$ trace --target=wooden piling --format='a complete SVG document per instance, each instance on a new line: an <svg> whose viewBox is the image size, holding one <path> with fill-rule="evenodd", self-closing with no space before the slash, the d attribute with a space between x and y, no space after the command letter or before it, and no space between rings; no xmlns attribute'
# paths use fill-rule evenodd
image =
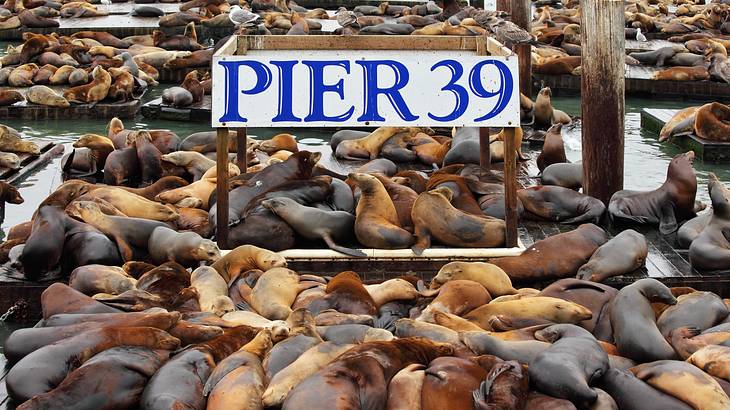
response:
<svg viewBox="0 0 730 410"><path fill-rule="evenodd" d="M581 87L583 187L586 194L599 199L607 205L612 195L623 188L624 156L624 91L625 87L624 72L625 45L624 28L624 0L581 0L582 54L583 52Z"/></svg>
<svg viewBox="0 0 730 410"><path fill-rule="evenodd" d="M481 127L479 130L479 136L480 158L480 165L483 170L489 172L491 165L491 157L489 137L490 137L489 131L489 127Z"/></svg>
<svg viewBox="0 0 730 410"><path fill-rule="evenodd" d="M504 11L508 13L511 12L511 1L513 0L497 0L497 10L500 11Z"/></svg>
<svg viewBox="0 0 730 410"><path fill-rule="evenodd" d="M506 242L506 247L518 247L518 234L517 227L518 223L517 204L517 152L515 128L505 128L504 153L504 179L505 201Z"/></svg>
<svg viewBox="0 0 730 410"><path fill-rule="evenodd" d="M237 148L237 154L236 158L237 162L237 166L239 167L241 174L245 174L248 166L247 161L247 128L239 128L236 130Z"/></svg>
<svg viewBox="0 0 730 410"><path fill-rule="evenodd" d="M532 94L532 75L531 52L531 45L527 44L517 45L513 49L518 56L519 62L519 76L520 92L530 98ZM511 19L513 23L530 32L532 16L531 15L531 0L512 0L511 5Z"/></svg>
<svg viewBox="0 0 730 410"><path fill-rule="evenodd" d="M217 128L216 161L217 170L216 185L216 205L217 211L216 226L216 237L219 248L223 249L227 249L228 230L229 206L228 175L228 144L229 132L227 128Z"/></svg>

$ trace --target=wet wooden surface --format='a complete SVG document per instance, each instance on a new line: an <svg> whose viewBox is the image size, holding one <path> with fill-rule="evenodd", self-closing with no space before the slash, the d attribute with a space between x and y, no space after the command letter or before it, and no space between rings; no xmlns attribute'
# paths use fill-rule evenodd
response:
<svg viewBox="0 0 730 410"><path fill-rule="evenodd" d="M86 104L73 104L69 107L53 107L40 105L22 101L10 106L0 107L0 119L6 119L10 118L17 119L35 120L58 119L109 119L116 117L123 119L133 119L141 105L140 100L131 100L131 101L115 103L99 103L94 105Z"/></svg>
<svg viewBox="0 0 730 410"><path fill-rule="evenodd" d="M174 121L209 123L211 119L211 95L205 95L202 101L191 105L191 106L178 108L164 104L161 97L142 105L141 110L142 115L146 118L155 119L160 119Z"/></svg>
<svg viewBox="0 0 730 410"><path fill-rule="evenodd" d="M10 179L17 180L16 174L23 174L28 172L27 169L29 165L35 162L38 158L42 157L54 147L53 142L40 140L26 139L35 142L39 147L41 154L39 155L34 155L26 153L17 153L17 154L21 161L19 169L12 169L4 167L0 167L0 179L11 183Z"/></svg>
<svg viewBox="0 0 730 410"><path fill-rule="evenodd" d="M673 137L670 142L675 144L685 149L694 151L703 162L724 163L730 163L730 142L717 142L704 140L694 135ZM658 136L662 128L679 110L673 109L661 109L643 108L641 114L641 126L646 129L654 133Z"/></svg>

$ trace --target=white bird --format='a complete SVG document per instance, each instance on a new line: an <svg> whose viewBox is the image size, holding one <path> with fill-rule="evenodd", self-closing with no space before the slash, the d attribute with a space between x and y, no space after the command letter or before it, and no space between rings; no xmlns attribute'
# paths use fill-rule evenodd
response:
<svg viewBox="0 0 730 410"><path fill-rule="evenodd" d="M111 5L112 3L112 1L110 0L102 0L99 2L103 5Z"/></svg>
<svg viewBox="0 0 730 410"><path fill-rule="evenodd" d="M247 26L255 24L255 22L261 18L259 15L243 9L239 5L235 5L230 8L229 13L229 19L236 25L242 25Z"/></svg>
<svg viewBox="0 0 730 410"><path fill-rule="evenodd" d="M642 33L640 28L637 28L636 39L637 41L646 42L647 40L646 36Z"/></svg>

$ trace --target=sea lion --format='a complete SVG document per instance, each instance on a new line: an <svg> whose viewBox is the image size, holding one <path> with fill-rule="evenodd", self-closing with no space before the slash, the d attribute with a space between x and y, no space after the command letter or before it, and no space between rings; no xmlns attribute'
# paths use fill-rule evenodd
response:
<svg viewBox="0 0 730 410"><path fill-rule="evenodd" d="M113 150L107 158L104 167L104 183L108 185L112 185L116 186L125 184L129 184L139 178L139 163L137 155L137 150L133 147Z"/></svg>
<svg viewBox="0 0 730 410"><path fill-rule="evenodd" d="M413 206L413 204L419 195L411 188L395 183L393 179L387 177L379 173L372 173L382 183L391 199L397 211L400 226L409 231L409 232L413 230L413 224L411 215Z"/></svg>
<svg viewBox="0 0 730 410"><path fill-rule="evenodd" d="M435 299L423 310L419 318L423 320L430 317L436 312L444 312L459 316L467 313L481 306L490 302L492 298L487 290L478 283L471 280L456 279L452 279L439 288L439 292ZM438 319L434 318L438 325Z"/></svg>
<svg viewBox="0 0 730 410"><path fill-rule="evenodd" d="M74 269L69 278L69 286L89 296L99 293L119 294L135 287L137 280L128 275L122 268L114 266L107 266L95 264L82 266Z"/></svg>
<svg viewBox="0 0 730 410"><path fill-rule="evenodd" d="M528 364L532 362L536 356L552 345L543 341L533 340L511 341L505 341L493 336L483 331L469 331L459 333L459 339L473 352L478 355L490 354L498 357L504 360L513 360L523 364Z"/></svg>
<svg viewBox="0 0 730 410"><path fill-rule="evenodd" d="M412 214L417 242L412 248L415 254L421 254L425 248L430 247L430 236L447 246L466 247L498 247L504 244L505 223L501 220L487 216L481 217L465 213L451 205L452 191L446 187L440 187L420 194L413 206Z"/></svg>
<svg viewBox="0 0 730 410"><path fill-rule="evenodd" d="M589 404L597 400L597 392L588 386L600 379L609 366L608 356L590 332L574 325L563 324L550 326L535 333L536 339L552 343L550 347L540 353L530 362L529 369L530 378L538 389L555 397L567 399L574 403Z"/></svg>
<svg viewBox="0 0 730 410"><path fill-rule="evenodd" d="M195 233L191 232L179 233L169 228L164 227L160 227L153 230L149 239L148 250L153 261L157 264L172 261L179 263L183 266L188 267L193 267L202 262L213 263L220 259L220 252L217 246L213 241L206 239Z"/></svg>
<svg viewBox="0 0 730 410"><path fill-rule="evenodd" d="M490 319L499 315L503 315L512 319L542 319L557 323L575 323L592 318L592 312L582 305L561 299L542 296L535 296L522 299L491 303L479 307L464 315L465 319L472 321L486 330L491 330Z"/></svg>
<svg viewBox="0 0 730 410"><path fill-rule="evenodd" d="M251 293L251 303L253 308L263 316L271 320L282 320L287 318L292 311L291 306L297 295L298 291L299 275L295 272L289 269L281 267L275 267L267 270L257 281Z"/></svg>
<svg viewBox="0 0 730 410"><path fill-rule="evenodd" d="M0 168L16 169L20 168L21 162L20 158L17 154L13 153L4 152L0 152Z"/></svg>
<svg viewBox="0 0 730 410"><path fill-rule="evenodd" d="M564 187L554 186L536 186L518 190L517 194L519 199L525 208L526 215L533 218L559 222L564 224L593 223L599 223L602 216L605 211L605 205L599 200Z"/></svg>
<svg viewBox="0 0 730 410"><path fill-rule="evenodd" d="M228 282L235 280L240 274L252 269L259 269L263 271L267 271L273 268L287 266L286 260L277 253L250 245L242 245L230 251L211 266Z"/></svg>
<svg viewBox="0 0 730 410"><path fill-rule="evenodd" d="M557 163L547 166L543 171L541 175L541 181L543 185L559 186L575 190L582 188L583 176L583 168L582 161L578 161L574 163Z"/></svg>
<svg viewBox="0 0 730 410"><path fill-rule="evenodd" d="M25 98L30 102L36 104L55 107L69 107L70 105L69 101L46 86L42 85L33 85L26 93Z"/></svg>
<svg viewBox="0 0 730 410"><path fill-rule="evenodd" d="M4 181L0 181L0 202L14 204L22 204L24 200L17 188L11 185ZM14 229L12 228L8 233L7 240L13 239L13 233Z"/></svg>
<svg viewBox="0 0 730 410"><path fill-rule="evenodd" d="M606 371L600 383L600 387L611 395L618 404L620 409L635 410L688 410L693 409L689 405L680 400L675 398L656 389L634 376L630 371L611 368Z"/></svg>
<svg viewBox="0 0 730 410"><path fill-rule="evenodd" d="M164 103L175 107L186 107L192 104L194 100L192 93L186 89L182 87L171 87L164 90L162 95L162 99Z"/></svg>
<svg viewBox="0 0 730 410"><path fill-rule="evenodd" d="M92 72L92 76L93 80L88 84L82 85L64 90L63 96L68 102L87 103L95 103L104 99L107 95L112 82L111 75L105 69L100 66L96 66Z"/></svg>
<svg viewBox="0 0 730 410"><path fill-rule="evenodd" d="M422 390L425 377L425 366L420 364L410 364L395 374L388 385L388 396L386 410L396 410L406 408L416 410L421 410L421 404Z"/></svg>
<svg viewBox="0 0 730 410"><path fill-rule="evenodd" d="M347 159L352 160L363 159L375 159L379 155L382 145L390 138L397 133L407 131L407 129L402 127L381 127L366 136L358 139L346 140L338 144L335 151L335 156L340 159Z"/></svg>
<svg viewBox="0 0 730 410"><path fill-rule="evenodd" d="M162 160L169 162L177 166L181 166L185 168L187 172L193 176L193 180L195 181L199 180L206 171L215 166L215 161L208 158L204 155L198 152L192 151L176 151L163 155Z"/></svg>
<svg viewBox="0 0 730 410"><path fill-rule="evenodd" d="M500 268L494 264L478 262L450 262L443 266L432 280L430 284L430 289L437 289L449 281L454 280L470 280L481 284L488 291L491 296L495 297L518 293L513 287L509 276Z"/></svg>
<svg viewBox="0 0 730 410"><path fill-rule="evenodd" d="M163 67L171 70L180 70L190 68L209 67L212 60L214 49L212 48L194 51L190 55L183 54L179 54L183 52L178 52L177 57L171 60L167 60L163 65Z"/></svg>
<svg viewBox="0 0 730 410"><path fill-rule="evenodd" d="M404 279L396 278L372 285L364 285L368 293L369 293L378 309L383 305L389 302L398 300L403 301L411 301L417 299L420 295L418 291L412 283Z"/></svg>
<svg viewBox="0 0 730 410"><path fill-rule="evenodd" d="M279 197L264 201L260 204L284 220L300 235L309 240L322 239L329 248L348 255L358 257L366 257L365 252L337 245L337 242L352 240L352 235L355 218L352 214L342 211L326 211L311 207L304 206L289 198Z"/></svg>
<svg viewBox="0 0 730 410"><path fill-rule="evenodd" d="M298 152L298 146L296 138L290 134L282 133L283 134L278 134L271 138L271 139L260 142L257 149L258 149L270 155L271 155L281 150L285 150L291 152Z"/></svg>
<svg viewBox="0 0 730 410"><path fill-rule="evenodd" d="M635 52L629 53L629 56L646 65L651 65L659 67L665 66L667 61L671 59L676 53L687 50L682 46L670 46L666 47L662 47L653 51L641 52Z"/></svg>
<svg viewBox="0 0 730 410"><path fill-rule="evenodd" d="M699 81L708 80L710 76L708 69L702 66L694 66L692 67L675 67L655 72L652 77L653 80L674 81Z"/></svg>
<svg viewBox="0 0 730 410"><path fill-rule="evenodd" d="M691 150L685 153L675 156L669 164L666 181L656 190L647 192L624 190L616 192L611 198L608 209L611 220L628 221L644 224L659 224L659 232L666 235L677 231L679 223L694 217L695 198L697 186L696 178L692 165L695 155Z"/></svg>
<svg viewBox="0 0 730 410"><path fill-rule="evenodd" d="M644 265L648 254L648 244L645 237L642 234L630 229L623 231L598 248L587 263L580 267L578 271L577 277L584 280L589 280L597 282L601 282L610 277L617 276L630 273Z"/></svg>
<svg viewBox="0 0 730 410"><path fill-rule="evenodd" d="M41 394L17 407L23 409L58 407L71 407L79 409L104 408L124 408L136 405L147 381L162 365L168 358L170 352L166 350L155 350L145 347L119 346L104 351L94 356L68 375L58 387L47 393ZM103 384L90 382L92 380L97 381L101 379L105 380Z"/></svg>
<svg viewBox="0 0 730 410"><path fill-rule="evenodd" d="M551 126L545 135L543 147L536 160L538 168L541 172L548 166L555 163L563 163L568 162L565 154L565 150L561 132L563 124L562 123L558 123Z"/></svg>
<svg viewBox="0 0 730 410"><path fill-rule="evenodd" d="M163 205L122 189L115 187L105 187L101 186L92 190L88 193L76 199L79 201L93 201L102 200L112 205L126 216L166 222L175 220L179 217L174 210Z"/></svg>
<svg viewBox="0 0 730 410"><path fill-rule="evenodd" d="M550 87L544 87L539 92L534 105L534 118L537 125L546 127L556 123L569 124L571 121L570 117L564 112L554 108L551 102L552 93ZM580 65L580 57L577 57L577 64ZM576 59L576 57L566 57L566 59ZM554 60L551 64L557 64L558 60ZM535 72L539 72L537 68Z"/></svg>
<svg viewBox="0 0 730 410"><path fill-rule="evenodd" d="M154 200L155 197L162 192L180 187L187 186L188 182L181 178L176 176L165 176L156 181L155 183L143 188L118 187L121 189L137 195L149 200ZM178 213L182 212L182 209L178 209Z"/></svg>
<svg viewBox="0 0 730 410"><path fill-rule="evenodd" d="M70 205L70 212L84 221L98 229L111 238L113 238L117 245L124 261L134 260L135 250L142 251L146 251L150 235L155 228L167 226L162 222L145 219L128 217L110 216L104 215L96 203L87 201L77 201Z"/></svg>
<svg viewBox="0 0 730 410"><path fill-rule="evenodd" d="M672 306L678 302L667 287L654 279L645 278L623 288L611 303L610 317L613 330L614 341L622 356L641 362L666 359L672 359L676 357L675 351L662 335L656 324L654 312L650 303L661 302Z"/></svg>
<svg viewBox="0 0 730 410"><path fill-rule="evenodd" d="M200 305L201 311L212 312L218 316L222 316L226 313L235 310L235 307L228 296L228 286L221 276L213 268L206 266L201 266L194 270L191 276L191 286L195 288L198 292L198 300Z"/></svg>
<svg viewBox="0 0 730 410"><path fill-rule="evenodd" d="M712 103L706 104L697 109L695 116L694 127L695 134L699 137L706 140L725 142L730 141L730 137L726 135L730 131L730 127L727 123L730 119L730 107L720 103Z"/></svg>
<svg viewBox="0 0 730 410"><path fill-rule="evenodd" d="M681 110L670 119L662 128L659 135L659 141L661 142L665 141L674 136L680 135L688 132L692 132L695 122L696 114L699 107L689 107Z"/></svg>
<svg viewBox="0 0 730 410"><path fill-rule="evenodd" d="M618 292L617 290L609 286L569 278L556 281L541 291L537 296L545 296L563 299L578 304L587 308L592 312L591 318L578 324L593 334L598 340L607 341L612 341L611 327L608 310L611 302Z"/></svg>
<svg viewBox="0 0 730 410"><path fill-rule="evenodd" d="M426 370L422 388L422 397L429 397L421 402L421 408L425 410L431 410L449 408L472 408L474 399L470 393L479 388L481 382L486 378L489 371L500 359L495 357L484 356L471 359L457 357L439 357L429 363Z"/></svg>
<svg viewBox="0 0 730 410"><path fill-rule="evenodd" d="M525 280L538 278L563 277L574 276L580 267L586 263L596 250L608 240L606 232L594 224L582 224L576 230L552 236L536 242L519 256L498 258L493 263L508 273L513 280Z"/></svg>
<svg viewBox="0 0 730 410"><path fill-rule="evenodd" d="M368 247L384 249L395 249L409 247L413 239L411 234L399 226L397 212L393 203L383 185L376 177L367 174L351 173L348 177L361 189L361 197L357 205L355 225L355 234L359 242Z"/></svg>
<svg viewBox="0 0 730 410"><path fill-rule="evenodd" d="M336 132L332 135L330 139L329 144L334 154L338 145L342 142L348 140L353 140L360 139L369 135L370 135L370 132L364 131L350 130L344 129L346 130L340 130Z"/></svg>
<svg viewBox="0 0 730 410"><path fill-rule="evenodd" d="M722 409L730 407L730 399L718 382L709 375L691 364L685 362L670 360L661 360L650 363L645 363L630 369L635 376L657 389L675 397L695 408L710 409Z"/></svg>
<svg viewBox="0 0 730 410"><path fill-rule="evenodd" d="M0 151L18 153L26 153L39 156L40 152L38 145L34 142L22 139L19 133L15 129L0 125Z"/></svg>
<svg viewBox="0 0 730 410"><path fill-rule="evenodd" d="M30 28L44 28L59 27L60 25L59 21L53 19L40 16L36 14L29 10L25 9L20 11L17 16L23 26Z"/></svg>
<svg viewBox="0 0 730 410"><path fill-rule="evenodd" d="M703 370L713 376L725 380L730 380L730 372L728 372L729 367L728 364L730 360L730 347L726 346L708 345L693 353L687 360L687 362L692 364Z"/></svg>
<svg viewBox="0 0 730 410"><path fill-rule="evenodd" d="M0 106L9 106L21 101L25 101L25 97L19 92L15 90L2 90L0 93Z"/></svg>
<svg viewBox="0 0 730 410"><path fill-rule="evenodd" d="M326 296L319 300L315 300L307 308L315 314L317 314L327 309L333 309L339 312L347 314L367 315L374 316L378 310L375 302L364 286L359 276L355 272L349 271L344 271L335 276L327 285L325 289Z"/></svg>
<svg viewBox="0 0 730 410"><path fill-rule="evenodd" d="M701 232L691 243L689 247L689 254L690 262L694 268L704 270L726 270L730 265L728 258L730 251L730 208L728 204L730 200L730 191L719 180L713 172L708 174L708 189L712 203L712 215L707 224Z"/></svg>
<svg viewBox="0 0 730 410"><path fill-rule="evenodd" d="M688 294L680 295L677 299L677 303L663 311L657 320L657 326L665 338L667 337L672 330L682 327L692 327L703 331L713 326L723 320L727 318L730 312L720 297L710 292L693 292Z"/></svg>
<svg viewBox="0 0 730 410"><path fill-rule="evenodd" d="M692 243L701 233L710 222L713 216L712 210L701 214L694 218L693 218L681 225L677 232L677 244L680 249L689 249Z"/></svg>
<svg viewBox="0 0 730 410"><path fill-rule="evenodd" d="M205 399L202 393L204 384L215 366L215 359L208 349L197 347L181 351L161 367L152 377L147 384L140 400L140 409L177 408L194 408L199 409L205 407Z"/></svg>
<svg viewBox="0 0 730 410"><path fill-rule="evenodd" d="M17 401L23 402L39 394L46 393L59 385L68 374L96 353L117 346L138 346L158 349L173 350L179 346L179 340L158 329L147 327L127 327L125 328L104 328L85 332L39 349L22 358L10 371L7 376L8 395Z"/></svg>
<svg viewBox="0 0 730 410"><path fill-rule="evenodd" d="M12 70L8 78L8 85L12 87L29 87L33 85L32 79L38 71L39 67L33 63L22 65Z"/></svg>

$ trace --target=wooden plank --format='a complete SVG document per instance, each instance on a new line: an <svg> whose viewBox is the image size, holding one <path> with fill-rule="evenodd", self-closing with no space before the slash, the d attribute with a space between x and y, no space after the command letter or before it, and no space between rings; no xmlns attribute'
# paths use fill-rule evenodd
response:
<svg viewBox="0 0 730 410"><path fill-rule="evenodd" d="M216 188L217 195L216 200L217 221L216 228L216 236L218 245L220 249L227 249L228 237L229 202L228 179L228 140L229 136L227 128L217 128L216 162L217 167Z"/></svg>
<svg viewBox="0 0 730 410"><path fill-rule="evenodd" d="M516 139L516 128L505 128L504 153L504 175L505 207L506 237L506 247L512 247L517 246L518 238L517 227L519 218L517 212L517 192L516 169L517 154Z"/></svg>
<svg viewBox="0 0 730 410"><path fill-rule="evenodd" d="M316 50L477 50L477 36L468 37L456 36L396 36L385 35L365 36L344 36L322 35L320 36L242 36L241 38L249 50L301 50L305 49ZM239 55L243 48L243 44L239 43Z"/></svg>
<svg viewBox="0 0 730 410"><path fill-rule="evenodd" d="M111 103L99 103L94 105L86 104L73 104L69 107L52 107L35 104L24 101L19 102L9 106L0 107L0 119L7 119L11 118L16 119L34 120L57 119L109 119L116 117L123 119L133 119L141 105L141 101L136 99L127 102Z"/></svg>
<svg viewBox="0 0 730 410"><path fill-rule="evenodd" d="M248 165L247 152L247 129L245 127L236 129L237 154L236 155L237 165L241 173L242 174L246 174Z"/></svg>

